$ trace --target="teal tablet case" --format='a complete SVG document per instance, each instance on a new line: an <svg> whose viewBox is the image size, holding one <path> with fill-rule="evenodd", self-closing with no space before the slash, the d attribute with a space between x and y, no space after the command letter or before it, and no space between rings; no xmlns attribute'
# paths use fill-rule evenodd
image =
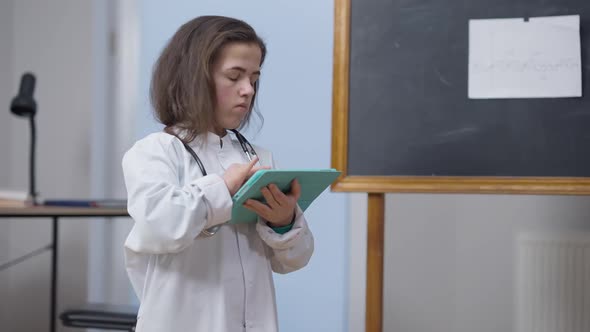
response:
<svg viewBox="0 0 590 332"><path fill-rule="evenodd" d="M233 197L232 217L229 224L257 222L258 217L255 213L243 207L243 203L248 199L255 199L262 202L266 202L260 190L264 187L272 183L276 184L282 192L289 192L292 180L296 178L299 182L301 186L301 193L298 204L304 212L318 196L329 186L334 182L341 172L334 169L283 169L281 170L272 169L268 170L260 170L253 175L236 193Z"/></svg>

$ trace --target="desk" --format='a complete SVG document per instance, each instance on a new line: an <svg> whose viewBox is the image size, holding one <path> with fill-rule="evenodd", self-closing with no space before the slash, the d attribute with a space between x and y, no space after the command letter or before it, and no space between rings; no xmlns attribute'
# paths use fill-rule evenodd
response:
<svg viewBox="0 0 590 332"><path fill-rule="evenodd" d="M126 208L87 208L34 206L32 207L12 207L8 208L0 207L0 218L52 218L52 237L51 248L52 252L51 265L51 284L50 307L50 332L55 332L56 326L55 322L57 314L56 312L57 296L57 282L58 270L57 266L58 258L58 226L59 218L66 217L122 217L129 216Z"/></svg>

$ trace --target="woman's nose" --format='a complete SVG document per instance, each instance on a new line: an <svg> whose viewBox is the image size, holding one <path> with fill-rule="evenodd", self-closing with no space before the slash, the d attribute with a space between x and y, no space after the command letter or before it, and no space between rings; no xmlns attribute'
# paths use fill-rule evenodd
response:
<svg viewBox="0 0 590 332"><path fill-rule="evenodd" d="M240 94L244 96L250 96L254 94L254 88L250 82L248 81L244 83L243 83L240 90Z"/></svg>

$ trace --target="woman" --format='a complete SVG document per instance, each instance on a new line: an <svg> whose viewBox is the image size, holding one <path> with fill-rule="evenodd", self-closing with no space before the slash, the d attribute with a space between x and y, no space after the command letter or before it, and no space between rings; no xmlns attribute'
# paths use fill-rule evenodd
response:
<svg viewBox="0 0 590 332"><path fill-rule="evenodd" d="M242 148L243 136L236 130L248 122L252 114L261 69L266 53L266 46L248 23L233 18L214 16L203 16L192 20L180 27L164 49L155 66L152 79L151 96L156 116L165 126L165 131L151 134L137 142L123 157L123 167L128 196L128 210L135 222L125 244L127 272L140 302L136 331L278 331L278 325L272 272L287 273L300 269L308 263L313 251L313 238L302 213L296 203L300 193L299 184L294 180L291 192L282 194L274 184L262 189L266 204L249 200L245 206L260 215L256 224L226 224L231 217L232 196L257 169L275 167L271 153L259 147ZM235 132L237 142L229 132Z"/></svg>

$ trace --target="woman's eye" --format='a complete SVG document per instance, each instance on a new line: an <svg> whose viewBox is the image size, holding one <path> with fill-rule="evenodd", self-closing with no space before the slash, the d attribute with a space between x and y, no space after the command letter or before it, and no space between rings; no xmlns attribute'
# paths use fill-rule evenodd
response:
<svg viewBox="0 0 590 332"><path fill-rule="evenodd" d="M238 77L228 77L229 80L234 81L234 82L238 80Z"/></svg>

